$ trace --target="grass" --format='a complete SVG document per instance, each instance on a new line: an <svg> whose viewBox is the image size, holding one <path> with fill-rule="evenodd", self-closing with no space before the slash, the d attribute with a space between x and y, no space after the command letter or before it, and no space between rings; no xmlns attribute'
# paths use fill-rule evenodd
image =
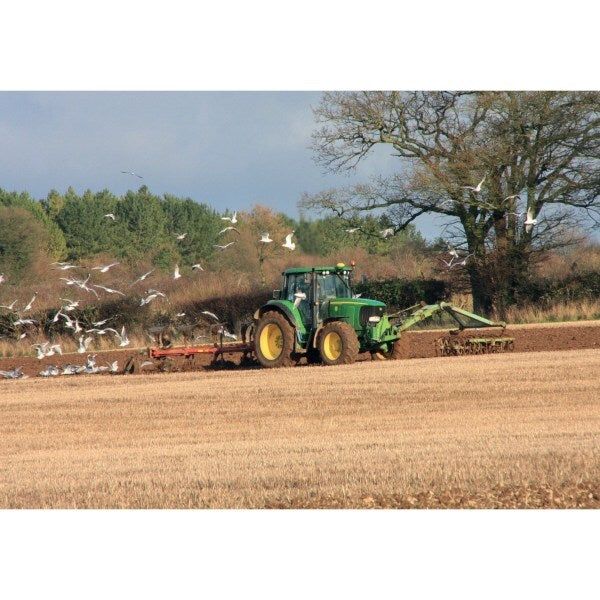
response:
<svg viewBox="0 0 600 600"><path fill-rule="evenodd" d="M323 367L157 375L1 382L0 423L0 507L393 507L600 506L600 352L588 351L483 356L391 362L368 362L345 367Z"/></svg>

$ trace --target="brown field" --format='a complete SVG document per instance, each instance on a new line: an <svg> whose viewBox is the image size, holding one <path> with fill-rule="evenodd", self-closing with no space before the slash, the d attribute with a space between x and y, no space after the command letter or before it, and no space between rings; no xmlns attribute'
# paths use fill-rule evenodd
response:
<svg viewBox="0 0 600 600"><path fill-rule="evenodd" d="M93 376L64 380L0 381L0 507L486 507L600 507L600 350L573 351L494 355L387 362L363 362L353 366L179 373L120 377Z"/></svg>

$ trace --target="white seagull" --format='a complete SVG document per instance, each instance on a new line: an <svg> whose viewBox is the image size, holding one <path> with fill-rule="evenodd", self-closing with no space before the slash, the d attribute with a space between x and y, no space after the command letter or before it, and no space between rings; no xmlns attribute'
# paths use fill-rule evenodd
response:
<svg viewBox="0 0 600 600"><path fill-rule="evenodd" d="M10 305L0 305L0 308L3 308L13 311L15 305L17 301L18 300L14 300Z"/></svg>
<svg viewBox="0 0 600 600"><path fill-rule="evenodd" d="M60 374L60 370L57 366L53 365L48 365L45 369L39 372L39 376L44 377L48 377L57 376Z"/></svg>
<svg viewBox="0 0 600 600"><path fill-rule="evenodd" d="M203 267L198 263L191 266L192 270L195 270L204 271Z"/></svg>
<svg viewBox="0 0 600 600"><path fill-rule="evenodd" d="M381 236L385 239L388 237L393 236L394 234L394 229L392 228L387 228L381 231L380 232Z"/></svg>
<svg viewBox="0 0 600 600"><path fill-rule="evenodd" d="M205 310L206 311L201 311L201 313L206 315L209 316L214 319L215 319L218 323L219 319L216 314L213 313Z"/></svg>
<svg viewBox="0 0 600 600"><path fill-rule="evenodd" d="M180 270L178 264L176 264L174 269L173 278L175 280L176 280L182 277L181 276Z"/></svg>
<svg viewBox="0 0 600 600"><path fill-rule="evenodd" d="M126 174L137 177L141 179L143 179L144 178L140 175L132 171L121 171L122 174Z"/></svg>
<svg viewBox="0 0 600 600"><path fill-rule="evenodd" d="M108 265L92 267L92 270L97 270L102 273L106 273L109 269L121 263L117 262L113 262L115 263L108 264Z"/></svg>
<svg viewBox="0 0 600 600"><path fill-rule="evenodd" d="M125 326L123 326L120 333L116 332L116 336L119 340L119 345L120 347L124 347L130 344L130 341L127 335L125 330Z"/></svg>
<svg viewBox="0 0 600 600"><path fill-rule="evenodd" d="M352 234L359 230L359 228L357 227L355 228L350 228L345 230L347 233Z"/></svg>
<svg viewBox="0 0 600 600"><path fill-rule="evenodd" d="M140 306L143 306L148 304L153 300L158 297L158 294L156 294L152 293L154 294L149 294L146 298L142 298L140 302Z"/></svg>
<svg viewBox="0 0 600 600"><path fill-rule="evenodd" d="M120 291L106 286L95 284L93 284L93 288L94 287L101 289L110 294L118 294L123 296L127 295L126 294Z"/></svg>
<svg viewBox="0 0 600 600"><path fill-rule="evenodd" d="M524 223L526 232L529 233L537 223L538 222L536 218L534 218L534 211L532 207L528 207L526 219Z"/></svg>
<svg viewBox="0 0 600 600"><path fill-rule="evenodd" d="M218 235L220 235L228 231L232 230L239 234L240 234L239 230L233 226L229 226L227 227L226 227L219 232Z"/></svg>
<svg viewBox="0 0 600 600"><path fill-rule="evenodd" d="M294 234L293 230L292 232L286 235L284 244L282 244L282 247L289 249L291 251L295 250L296 246L296 244L292 241L292 237Z"/></svg>
<svg viewBox="0 0 600 600"><path fill-rule="evenodd" d="M465 189L469 189L475 193L479 193L481 191L483 183L485 182L487 174L484 174L484 176L480 182L475 187L471 186L461 186Z"/></svg>
<svg viewBox="0 0 600 600"><path fill-rule="evenodd" d="M84 338L84 336L80 336L78 342L79 340L79 344L78 353L82 354L87 352L88 348L93 339L92 335Z"/></svg>
<svg viewBox="0 0 600 600"><path fill-rule="evenodd" d="M174 234L177 240L184 240L187 235L187 233L184 233L180 234Z"/></svg>
<svg viewBox="0 0 600 600"><path fill-rule="evenodd" d="M0 273L0 284L5 282L6 281L6 277L5 277L4 273Z"/></svg>
<svg viewBox="0 0 600 600"><path fill-rule="evenodd" d="M108 213L104 215L104 217L112 220L113 221L117 220L116 219L115 215L112 213Z"/></svg>
<svg viewBox="0 0 600 600"><path fill-rule="evenodd" d="M221 220L225 220L231 222L232 225L235 225L237 222L237 212L236 210L233 214L233 216L229 217L230 216L221 217Z"/></svg>
<svg viewBox="0 0 600 600"><path fill-rule="evenodd" d="M34 295L29 302L23 309L22 312L27 312L27 311L31 310L33 304L36 298L37 294L38 293L34 293Z"/></svg>
<svg viewBox="0 0 600 600"><path fill-rule="evenodd" d="M70 312L72 311L79 306L79 301L74 301L69 299L59 298L68 304L63 305L59 311L60 314L62 311L66 312Z"/></svg>
<svg viewBox="0 0 600 600"><path fill-rule="evenodd" d="M269 233L265 233L261 235L261 239L258 241L264 243L269 243L273 242L273 239L270 238L270 234Z"/></svg>
<svg viewBox="0 0 600 600"><path fill-rule="evenodd" d="M214 244L213 247L222 250L224 250L235 243L235 242L232 241L227 244L223 245Z"/></svg>
<svg viewBox="0 0 600 600"><path fill-rule="evenodd" d="M35 320L28 318L20 318L14 321L14 325L29 325L36 324L39 322Z"/></svg>
<svg viewBox="0 0 600 600"><path fill-rule="evenodd" d="M150 274L154 272L155 269L153 269L142 275L129 286L131 286L135 285L137 283L145 280Z"/></svg>
<svg viewBox="0 0 600 600"><path fill-rule="evenodd" d="M109 317L95 322L91 322L94 327L100 327L106 323L111 319L114 317Z"/></svg>

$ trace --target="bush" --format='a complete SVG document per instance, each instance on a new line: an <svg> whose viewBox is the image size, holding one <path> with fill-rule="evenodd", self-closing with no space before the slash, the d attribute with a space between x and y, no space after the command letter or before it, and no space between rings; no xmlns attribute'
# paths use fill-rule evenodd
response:
<svg viewBox="0 0 600 600"><path fill-rule="evenodd" d="M589 272L573 273L564 277L530 279L518 292L518 304L542 303L546 305L558 303L592 299L596 301L600 296L600 271L587 271Z"/></svg>
<svg viewBox="0 0 600 600"><path fill-rule="evenodd" d="M404 309L423 301L429 304L448 299L450 294L447 283L441 280L429 279L416 279L412 280L402 279L389 279L385 280L364 282L355 285L355 292L360 294L364 297L383 301L391 311Z"/></svg>

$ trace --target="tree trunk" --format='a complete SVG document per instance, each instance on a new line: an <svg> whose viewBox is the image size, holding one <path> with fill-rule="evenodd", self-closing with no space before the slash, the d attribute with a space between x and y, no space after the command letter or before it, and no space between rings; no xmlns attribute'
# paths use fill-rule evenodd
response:
<svg viewBox="0 0 600 600"><path fill-rule="evenodd" d="M491 290L489 275L485 270L476 265L472 265L468 270L472 296L473 304L473 312L488 317L492 316L494 305L494 296Z"/></svg>

